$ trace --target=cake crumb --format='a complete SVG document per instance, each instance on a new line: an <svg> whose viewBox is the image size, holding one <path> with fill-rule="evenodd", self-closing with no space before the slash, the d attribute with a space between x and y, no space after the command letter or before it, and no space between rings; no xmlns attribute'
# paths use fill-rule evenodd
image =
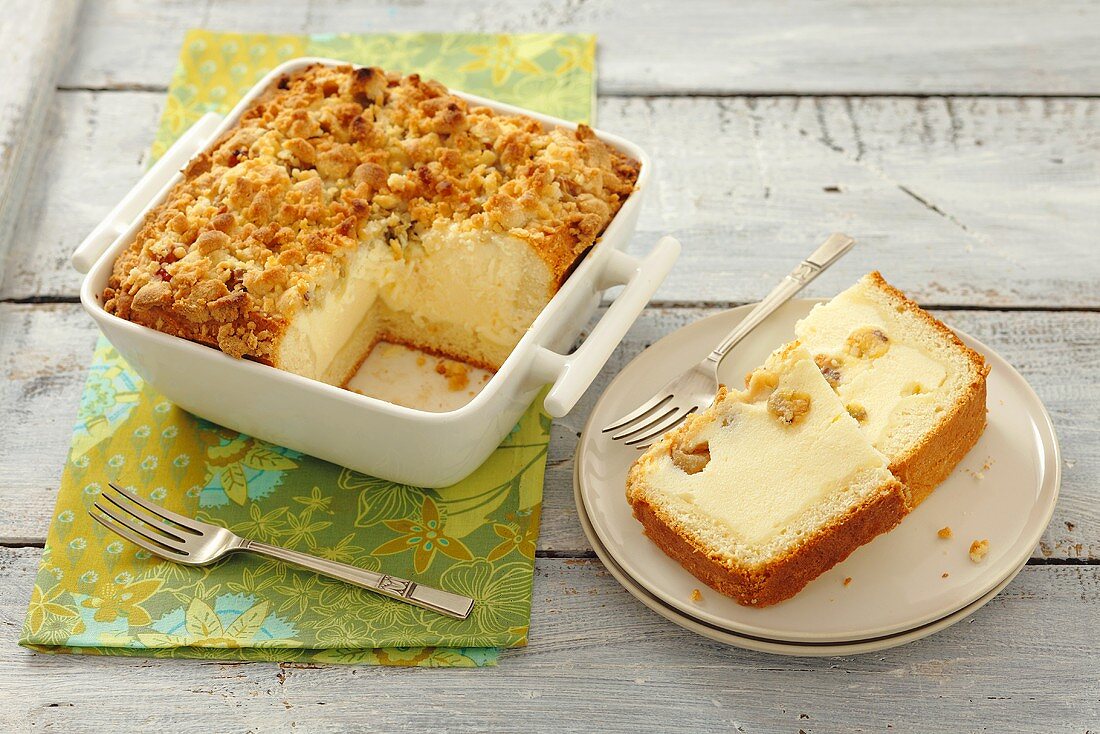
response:
<svg viewBox="0 0 1100 734"><path fill-rule="evenodd" d="M949 573L945 571L945 572L942 573L941 578L943 578L945 579L949 577Z"/></svg>
<svg viewBox="0 0 1100 734"><path fill-rule="evenodd" d="M843 585L846 587L850 585L852 581L852 577L846 577L843 581Z"/></svg>
<svg viewBox="0 0 1100 734"><path fill-rule="evenodd" d="M971 561L975 563L980 563L984 558L988 552L989 546L989 541L985 539L973 541L970 547L969 554Z"/></svg>
<svg viewBox="0 0 1100 734"><path fill-rule="evenodd" d="M950 539L952 536L952 531L949 526L945 526L939 530L937 534L939 538L944 539Z"/></svg>
<svg viewBox="0 0 1100 734"><path fill-rule="evenodd" d="M691 600L695 602L699 602L703 599L701 592L698 588L694 588L691 593Z"/></svg>
<svg viewBox="0 0 1100 734"><path fill-rule="evenodd" d="M435 371L439 374L445 376L447 380L448 388L453 391L459 391L464 389L468 386L469 382L468 370L466 365L459 362L448 360L440 360L435 367Z"/></svg>
<svg viewBox="0 0 1100 734"><path fill-rule="evenodd" d="M425 354L419 354L416 359L416 364L418 367L422 367L426 364L427 360Z"/></svg>

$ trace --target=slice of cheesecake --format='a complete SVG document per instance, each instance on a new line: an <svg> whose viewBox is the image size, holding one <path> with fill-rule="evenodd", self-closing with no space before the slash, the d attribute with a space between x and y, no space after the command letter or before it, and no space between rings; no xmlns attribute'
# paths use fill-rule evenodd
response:
<svg viewBox="0 0 1100 734"><path fill-rule="evenodd" d="M908 490L888 471L886 458L873 447L805 349L795 341L774 353L763 367L749 375L745 392L720 388L714 404L659 440L630 468L626 496L646 533L660 548L706 584L748 606L766 606L787 599L863 544L895 526L910 509Z"/></svg>
<svg viewBox="0 0 1100 734"><path fill-rule="evenodd" d="M493 370L499 367L587 249L592 246L634 188L640 165L604 144L588 127L548 130L531 118L472 105L435 82L363 68L314 65L278 80L219 141L189 164L183 179L149 215L131 246L119 256L104 295L105 308L117 316L336 386L343 385L378 340L398 342Z"/></svg>
<svg viewBox="0 0 1100 734"><path fill-rule="evenodd" d="M910 488L915 505L924 500L975 444L986 426L986 377L989 369L981 356L964 345L951 330L886 282L878 272L872 272L825 304L819 304L796 325L796 337L814 357L821 371L873 445L889 458L891 471Z"/></svg>

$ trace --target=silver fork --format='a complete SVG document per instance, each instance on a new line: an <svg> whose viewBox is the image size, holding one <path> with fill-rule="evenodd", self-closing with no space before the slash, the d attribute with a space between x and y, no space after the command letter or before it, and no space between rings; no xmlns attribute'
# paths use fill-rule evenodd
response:
<svg viewBox="0 0 1100 734"><path fill-rule="evenodd" d="M679 425L693 413L706 408L713 402L719 385L718 370L723 359L742 339L771 314L847 252L856 242L844 234L834 233L804 261L799 265L740 322L714 350L698 364L675 377L658 390L654 396L634 410L603 428L602 433L614 432L610 438L641 449L646 448L657 438Z"/></svg>
<svg viewBox="0 0 1100 734"><path fill-rule="evenodd" d="M475 603L472 598L440 590L412 581L317 557L272 545L243 538L222 527L198 521L168 510L110 482L111 491L103 491L89 511L91 517L118 535L162 558L186 565L201 566L213 563L232 553L248 551L275 558L383 595L457 619L467 619Z"/></svg>

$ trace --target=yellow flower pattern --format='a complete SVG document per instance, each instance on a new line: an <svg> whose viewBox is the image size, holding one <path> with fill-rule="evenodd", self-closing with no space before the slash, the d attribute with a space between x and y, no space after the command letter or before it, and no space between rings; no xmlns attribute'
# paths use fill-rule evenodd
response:
<svg viewBox="0 0 1100 734"><path fill-rule="evenodd" d="M407 519L387 520L383 523L392 530L400 533L399 537L392 539L374 549L374 555L386 555L414 550L414 569L417 574L423 574L430 566L437 552L458 560L471 560L473 556L470 551L459 539L449 536L445 530L446 523L440 514L437 506L431 498L425 496L419 519L415 520Z"/></svg>
<svg viewBox="0 0 1100 734"><path fill-rule="evenodd" d="M539 529L537 520L540 508L536 507L528 515L528 519L524 522L493 523L493 530L503 540L487 554L486 559L493 562L516 550L522 557L534 557Z"/></svg>
<svg viewBox="0 0 1100 734"><path fill-rule="evenodd" d="M133 626L144 626L150 624L152 619L142 604L161 588L163 582L157 578L140 581L130 581L123 583L110 582L103 587L102 596L94 596L87 598L82 602L82 606L95 610L94 619L98 622L113 622L121 615L126 617L129 624Z"/></svg>
<svg viewBox="0 0 1100 734"><path fill-rule="evenodd" d="M20 643L37 650L108 655L312 661L386 665L467 666L494 664L500 648L525 644L529 620L531 584L550 420L533 405L491 458L468 479L444 490L422 489L368 477L197 419L156 394L101 339L94 353L50 530L31 597ZM589 121L593 98L594 38L575 35L416 34L296 36L199 32L186 34L153 150L158 156L205 111L227 111L260 76L289 57L316 54L434 77L453 87L579 121ZM333 560L407 577L474 596L478 602L470 621L450 620L275 561L239 556L211 567L193 568L162 561L93 523L86 512L107 482L115 481L166 507L234 530L243 536L307 551Z"/></svg>
<svg viewBox="0 0 1100 734"><path fill-rule="evenodd" d="M537 64L520 54L515 40L507 36L499 36L492 44L470 46L469 51L476 59L458 68L462 72L482 71L488 69L491 73L491 80L494 85L504 84L514 72L538 76L542 70Z"/></svg>

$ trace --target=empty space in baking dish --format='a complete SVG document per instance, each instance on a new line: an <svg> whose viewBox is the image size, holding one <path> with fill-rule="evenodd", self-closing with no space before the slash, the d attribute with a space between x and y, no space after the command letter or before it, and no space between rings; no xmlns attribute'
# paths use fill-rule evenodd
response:
<svg viewBox="0 0 1100 734"><path fill-rule="evenodd" d="M383 341L373 348L358 370L344 387L353 392L400 406L431 412L446 412L458 409L474 398L493 376L493 372L458 361L429 354L407 346Z"/></svg>

